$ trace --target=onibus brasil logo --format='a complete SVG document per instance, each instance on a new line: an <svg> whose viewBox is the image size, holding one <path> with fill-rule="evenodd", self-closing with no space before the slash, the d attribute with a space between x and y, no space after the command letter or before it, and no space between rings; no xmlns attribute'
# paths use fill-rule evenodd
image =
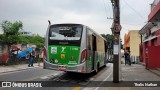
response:
<svg viewBox="0 0 160 90"><path fill-rule="evenodd" d="M42 87L41 83L33 82L10 82L6 81L8 82L2 82L2 87Z"/></svg>

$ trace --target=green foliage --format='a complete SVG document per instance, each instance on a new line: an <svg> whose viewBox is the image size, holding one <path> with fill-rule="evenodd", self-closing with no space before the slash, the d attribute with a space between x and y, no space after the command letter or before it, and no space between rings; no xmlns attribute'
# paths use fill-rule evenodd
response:
<svg viewBox="0 0 160 90"><path fill-rule="evenodd" d="M20 40L18 35L20 30L22 30L23 26L22 22L21 21L17 21L13 23L12 23L9 21L6 20L4 21L0 24L0 28L1 27L3 31L3 35L0 36L0 41L4 43L9 44L9 45L19 43L19 39Z"/></svg>
<svg viewBox="0 0 160 90"><path fill-rule="evenodd" d="M4 36L2 35L0 35L0 42L3 42Z"/></svg>
<svg viewBox="0 0 160 90"><path fill-rule="evenodd" d="M13 23L12 23L9 21L6 20L4 21L0 24L0 26L2 29L4 33L1 35L0 36L0 42L8 44L8 45L20 43L21 44L32 44L37 46L38 47L43 47L44 45L44 38L38 35L34 36L23 36L19 34L19 31L22 30L23 26L22 22L21 21L17 21Z"/></svg>
<svg viewBox="0 0 160 90"><path fill-rule="evenodd" d="M112 34L108 34L104 35L106 34L101 34L103 38L104 37L107 41L107 48L108 46L107 51L109 55L113 55L113 48L114 38Z"/></svg>
<svg viewBox="0 0 160 90"><path fill-rule="evenodd" d="M101 34L103 38L104 37L107 41L113 41L113 35L109 34L104 35L106 34Z"/></svg>
<svg viewBox="0 0 160 90"><path fill-rule="evenodd" d="M20 42L18 43L27 44L31 44L35 45L40 48L41 47L45 46L44 45L44 38L38 35L34 36L19 36L20 38Z"/></svg>
<svg viewBox="0 0 160 90"><path fill-rule="evenodd" d="M114 37L113 35L108 34L104 35L106 34L101 34L102 36L103 37L108 41L111 46L109 47L112 49L113 49ZM121 41L120 44L121 42L121 49L123 49L123 45Z"/></svg>
<svg viewBox="0 0 160 90"><path fill-rule="evenodd" d="M104 35L106 34L101 34L103 38L104 37L107 41L109 43L107 44L111 46L109 46L112 50L113 48L113 46L114 38L112 34L108 34Z"/></svg>

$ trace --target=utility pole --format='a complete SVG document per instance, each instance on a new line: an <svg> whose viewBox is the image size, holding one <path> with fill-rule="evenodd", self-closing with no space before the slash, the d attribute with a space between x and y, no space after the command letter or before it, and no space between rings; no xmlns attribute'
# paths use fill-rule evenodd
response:
<svg viewBox="0 0 160 90"><path fill-rule="evenodd" d="M121 71L120 68L121 70L120 66L121 62L120 64L121 60L120 55L121 54L120 49L121 46L120 41L120 33L121 29L120 20L120 9L119 0L111 0L112 5L113 9L113 23L111 28L112 32L113 36L114 35L113 54L114 54L113 57L113 82L115 83L119 83L120 79L121 72L119 71Z"/></svg>

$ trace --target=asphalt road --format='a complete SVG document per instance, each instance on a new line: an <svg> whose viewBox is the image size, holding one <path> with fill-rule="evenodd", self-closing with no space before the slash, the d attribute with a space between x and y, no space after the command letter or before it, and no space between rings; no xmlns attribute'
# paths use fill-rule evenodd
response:
<svg viewBox="0 0 160 90"><path fill-rule="evenodd" d="M63 72L61 71L47 70L40 68L32 68L30 69L13 72L5 73L1 73L0 76L0 81L40 81L43 83L48 84L46 85L50 84L52 87L31 88L4 88L0 88L0 90L160 90L160 88L158 87L102 87L103 85L107 85L112 86L116 85L116 84L112 82L113 78L113 65L110 63L108 63L106 67L101 68L101 70L96 74L92 73L88 74L72 73ZM154 74L147 70L141 65L135 64L135 65L128 66L130 65L122 65L122 81L160 81L160 78ZM109 81L111 82L106 84L105 82L102 81ZM127 84L128 83L122 82L118 85L126 83ZM50 82L52 83L47 83ZM71 85L70 87L68 86ZM59 83L60 81L60 85Z"/></svg>
<svg viewBox="0 0 160 90"><path fill-rule="evenodd" d="M95 75L94 73L89 74L71 73L64 72L60 71L48 70L40 68L36 68L25 70L20 71L12 72L1 74L0 75L0 81L59 81L63 83L64 81L64 85L71 84L72 84L76 85L72 87L50 87L32 88L0 88L0 89L5 90L29 90L27 89L34 90L77 90L81 89L88 90L88 89L95 90L93 89L97 90L102 83L98 83L97 87L87 88L88 85L93 86L89 84L93 83L91 82L94 81L101 81L112 80L112 68L113 68L112 64L108 63L106 67L101 68L101 69L98 74ZM87 87L81 87L78 85L84 85ZM55 82L54 84L56 84ZM67 81L67 84L66 83Z"/></svg>
<svg viewBox="0 0 160 90"><path fill-rule="evenodd" d="M29 81L45 76L52 75L61 73L63 72L57 71L48 70L37 67L35 68L23 70L12 72L4 73L0 74L0 80L3 81Z"/></svg>

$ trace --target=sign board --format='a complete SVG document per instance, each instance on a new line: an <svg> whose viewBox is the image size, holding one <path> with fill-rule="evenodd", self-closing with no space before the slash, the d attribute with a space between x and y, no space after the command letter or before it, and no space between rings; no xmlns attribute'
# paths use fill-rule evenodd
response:
<svg viewBox="0 0 160 90"><path fill-rule="evenodd" d="M114 32L120 32L122 28L120 24L115 24L114 29L115 27Z"/></svg>
<svg viewBox="0 0 160 90"><path fill-rule="evenodd" d="M114 48L114 52L113 53L117 55L118 55L119 51L119 45L114 45L113 50Z"/></svg>

